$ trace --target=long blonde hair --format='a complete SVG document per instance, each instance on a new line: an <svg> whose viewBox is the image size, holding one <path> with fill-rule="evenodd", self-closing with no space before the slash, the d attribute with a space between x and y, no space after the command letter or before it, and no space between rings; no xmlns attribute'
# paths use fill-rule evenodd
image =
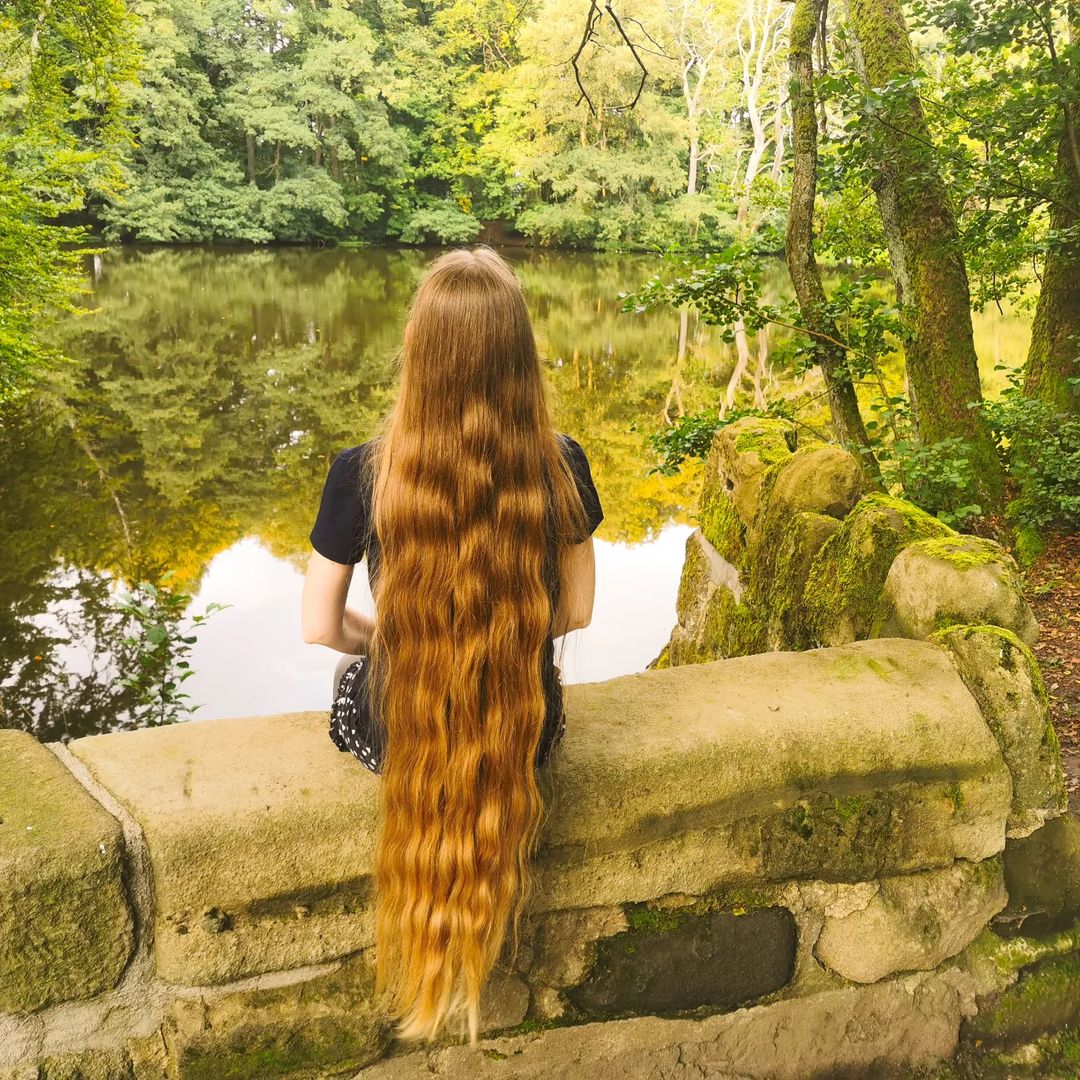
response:
<svg viewBox="0 0 1080 1080"><path fill-rule="evenodd" d="M530 868L545 807L534 766L546 712L540 657L553 628L559 546L582 537L585 509L552 425L544 375L520 282L510 267L490 246L445 252L430 265L412 297L411 330L399 355L398 392L372 453L375 528L382 551L374 592L378 617L370 649L372 702L386 732L375 877L376 995L397 1023L398 1038L433 1039L451 1016L465 1020L472 1045L478 1040L480 991L502 951L511 918L516 956L520 921L532 884Z"/></svg>

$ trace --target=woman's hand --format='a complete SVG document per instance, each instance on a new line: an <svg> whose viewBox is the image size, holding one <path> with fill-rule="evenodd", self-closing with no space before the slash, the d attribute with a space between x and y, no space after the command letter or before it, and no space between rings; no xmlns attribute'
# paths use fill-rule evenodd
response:
<svg viewBox="0 0 1080 1080"><path fill-rule="evenodd" d="M354 566L332 561L313 550L309 560L304 582L301 605L301 625L303 640L308 643L317 643L346 654L363 655L368 652L375 625L375 619L345 607Z"/></svg>

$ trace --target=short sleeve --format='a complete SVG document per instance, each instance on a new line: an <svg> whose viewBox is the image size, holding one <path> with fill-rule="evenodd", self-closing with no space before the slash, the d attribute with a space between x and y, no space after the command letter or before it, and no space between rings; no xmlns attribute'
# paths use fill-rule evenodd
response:
<svg viewBox="0 0 1080 1080"><path fill-rule="evenodd" d="M369 511L368 500L363 497L359 470L362 446L340 451L331 464L326 479L315 523L310 535L311 544L316 551L331 561L351 565L361 561L365 553Z"/></svg>
<svg viewBox="0 0 1080 1080"><path fill-rule="evenodd" d="M590 465L586 453L579 443L568 435L563 434L566 456L576 481L586 514L587 522L587 532L580 542L584 542L596 529L604 518L604 514L599 496L592 477Z"/></svg>

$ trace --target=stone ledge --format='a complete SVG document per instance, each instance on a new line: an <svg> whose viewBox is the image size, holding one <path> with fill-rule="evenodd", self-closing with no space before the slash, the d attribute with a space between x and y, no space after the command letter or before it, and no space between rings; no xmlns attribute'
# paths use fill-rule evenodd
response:
<svg viewBox="0 0 1080 1080"><path fill-rule="evenodd" d="M816 1075L868 1075L860 1071L882 1063L928 1064L950 1056L956 1049L962 998L946 975L922 973L865 987L844 988L695 1020L646 1017L572 1026L483 1040L475 1050L462 1045L402 1055L365 1068L354 1080L409 1080L422 1075L448 1080L610 1080L651 1080L663 1076L737 1077L776 1080L803 1080Z"/></svg>
<svg viewBox="0 0 1080 1080"><path fill-rule="evenodd" d="M965 684L940 648L899 638L804 653L766 654L567 687L568 733L545 782L550 810L538 863L534 911L616 904L680 892L700 894L731 883L799 878L851 881L987 858L1002 850L1012 785L1000 751ZM156 972L169 983L209 984L341 958L370 945L370 874L376 836L378 780L330 743L323 712L189 724L74 740L68 748L135 818L143 830L155 878Z"/></svg>
<svg viewBox="0 0 1080 1080"><path fill-rule="evenodd" d="M124 884L124 852L121 826L84 789L48 749L27 733L0 730L0 1012L29 1012L62 1002L89 998L115 987L134 948L133 921Z"/></svg>
<svg viewBox="0 0 1080 1080"><path fill-rule="evenodd" d="M208 721L77 739L67 747L137 820L143 831L153 871L156 907L154 932L157 974L166 981L192 985L227 981L266 971L295 968L343 957L371 943L371 929L366 914L371 887L368 875L374 850L378 780L350 757L337 750L326 735L327 716L311 713L233 720Z"/></svg>

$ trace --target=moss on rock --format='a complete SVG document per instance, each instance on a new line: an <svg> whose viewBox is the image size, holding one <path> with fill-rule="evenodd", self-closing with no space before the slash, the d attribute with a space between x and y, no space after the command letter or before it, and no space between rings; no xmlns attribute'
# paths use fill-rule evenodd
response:
<svg viewBox="0 0 1080 1080"><path fill-rule="evenodd" d="M697 517L703 535L724 558L739 570L746 564L746 528L727 493L721 490L709 499L703 498Z"/></svg>
<svg viewBox="0 0 1080 1080"><path fill-rule="evenodd" d="M783 460L792 451L787 436L789 428L781 421L761 420L754 430L744 430L737 435L734 443L735 451L740 454L756 454L761 461L767 465L772 465Z"/></svg>
<svg viewBox="0 0 1080 1080"><path fill-rule="evenodd" d="M691 535L687 539L682 573L676 600L676 612L681 626L688 627L700 619L711 583L709 561L695 533Z"/></svg>
<svg viewBox="0 0 1080 1080"><path fill-rule="evenodd" d="M733 591L741 588L736 570L721 557L699 530L688 538L676 606L679 621L670 638L666 658L669 667L697 663L754 651L761 636L760 628L754 620L747 621L748 609L740 603Z"/></svg>
<svg viewBox="0 0 1080 1080"><path fill-rule="evenodd" d="M706 465L706 479L702 494L701 509L705 509L723 496L730 500L743 524L750 527L757 516L762 479L768 469L789 457L796 444L795 427L790 422L776 418L744 417L716 432Z"/></svg>
<svg viewBox="0 0 1080 1080"><path fill-rule="evenodd" d="M987 539L959 535L918 541L903 548L889 571L874 625L874 636L927 638L937 630L956 624L1000 626L1011 630L1026 642L1034 642L1038 628L1024 595L1015 561L1001 546Z"/></svg>
<svg viewBox="0 0 1080 1080"><path fill-rule="evenodd" d="M935 518L906 501L878 493L871 493L862 498L833 535L822 546L813 562L804 592L807 638L811 645L838 645L869 637L886 579L896 556L905 546L915 541L955 535L953 531Z"/></svg>
<svg viewBox="0 0 1080 1080"><path fill-rule="evenodd" d="M597 942L594 966L580 984L567 990L565 996L583 1020L648 1014L661 1015L699 1009L725 1010L775 991L787 984L794 971L796 931L793 915L783 906L741 912L714 910L707 903L669 910L638 904L627 907L627 930Z"/></svg>
<svg viewBox="0 0 1080 1080"><path fill-rule="evenodd" d="M389 1024L372 1008L373 974L364 957L356 957L328 974L301 983L270 989L242 991L211 999L178 999L172 1003L164 1030L175 1070L186 1080L245 1080L286 1076L300 1070L330 1066L338 1070L363 1067L382 1056L389 1041Z"/></svg>
<svg viewBox="0 0 1080 1080"><path fill-rule="evenodd" d="M133 922L124 885L124 847L121 826L86 790L52 752L26 732L0 730L0 1011L28 1012L67 1001L87 999L116 986L134 946Z"/></svg>
<svg viewBox="0 0 1080 1080"><path fill-rule="evenodd" d="M960 859L950 867L885 878L867 905L838 917L828 917L814 948L815 956L830 969L853 981L871 983L900 971L932 969L967 946L1007 902L1000 856L973 863Z"/></svg>
<svg viewBox="0 0 1080 1080"><path fill-rule="evenodd" d="M37 1074L38 1080L138 1080L129 1056L123 1049L89 1049L81 1052L72 1052L52 1056L39 1064Z"/></svg>
<svg viewBox="0 0 1080 1080"><path fill-rule="evenodd" d="M919 550L930 557L941 560L960 570L964 570L994 564L1002 561L1003 549L995 542L981 537L966 535L956 535L937 538L920 542Z"/></svg>
<svg viewBox="0 0 1080 1080"><path fill-rule="evenodd" d="M1001 992L978 1001L978 1015L965 1021L960 1030L965 1042L981 1041L984 1045L997 1046L1014 1045L1042 1034L1059 1030L1080 1020L1080 951L1044 959L1021 971L1016 982Z"/></svg>
<svg viewBox="0 0 1080 1080"><path fill-rule="evenodd" d="M1007 840L1004 855L1005 877L1010 899L1004 917L1022 928L1025 933L1044 933L1062 929L1075 922L1080 915L1080 819L1069 812L1053 819L1029 835Z"/></svg>
<svg viewBox="0 0 1080 1080"><path fill-rule="evenodd" d="M761 519L771 518L782 525L784 520L802 512L824 514L839 520L844 518L856 504L863 492L864 478L858 462L852 454L837 447L827 446L803 447L781 461L770 471L764 487L758 524L766 532Z"/></svg>
<svg viewBox="0 0 1080 1080"><path fill-rule="evenodd" d="M1013 780L1013 794L1007 830L1009 836L1024 836L1068 808L1058 736L1049 718L1048 699L1038 664L1030 648L1009 630L995 626L955 626L935 634L929 639L947 651L996 738Z"/></svg>
<svg viewBox="0 0 1080 1080"><path fill-rule="evenodd" d="M747 597L747 606L755 605L764 626L764 647L783 650L808 648L812 641L805 614L804 593L814 560L826 542L842 526L833 517L818 513L804 512L796 515L778 537L769 537L768 546L762 549L759 570Z"/></svg>

